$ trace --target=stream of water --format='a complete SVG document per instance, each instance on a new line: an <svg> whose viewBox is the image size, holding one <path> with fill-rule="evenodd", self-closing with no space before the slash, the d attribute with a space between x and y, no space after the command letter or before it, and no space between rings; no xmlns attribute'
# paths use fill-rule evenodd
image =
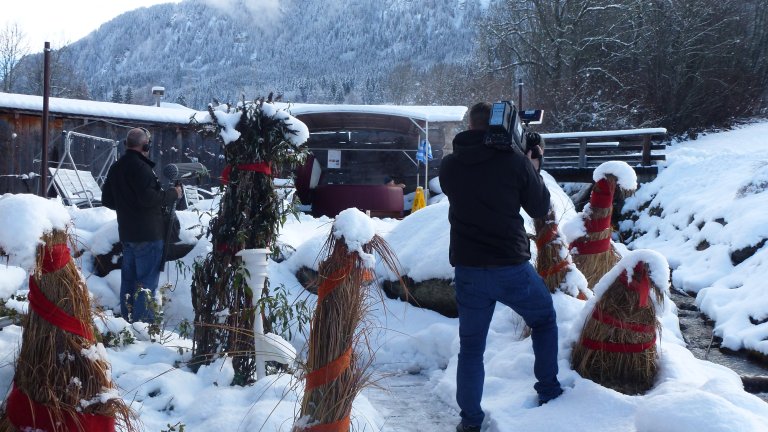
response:
<svg viewBox="0 0 768 432"><path fill-rule="evenodd" d="M671 295L672 300L677 304L680 327L689 349L695 357L728 367L738 373L746 383L757 383L757 389L752 389L750 384L744 387L768 403L768 365L761 363L750 358L747 354L720 349L720 339L712 336L713 324L700 312L695 303L695 298L689 295L672 290Z"/></svg>

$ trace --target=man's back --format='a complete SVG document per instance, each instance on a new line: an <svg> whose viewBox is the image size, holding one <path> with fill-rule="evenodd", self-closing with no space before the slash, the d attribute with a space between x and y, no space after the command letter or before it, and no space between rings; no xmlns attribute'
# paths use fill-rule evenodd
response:
<svg viewBox="0 0 768 432"><path fill-rule="evenodd" d="M116 210L120 240L134 242L163 240L163 232L162 205L172 202L175 197L175 191L163 191L152 169L152 163L136 151L127 151L110 169L102 191L103 203L106 207Z"/></svg>
<svg viewBox="0 0 768 432"><path fill-rule="evenodd" d="M475 266L495 266L520 264L530 259L529 243L520 212L522 206L531 217L543 217L549 208L549 193L542 180L524 155L511 151L502 151L488 147L483 144L485 132L481 130L470 130L458 134L454 139L454 153L443 158L440 171L440 185L450 200L449 218L451 225L450 261L452 265Z"/></svg>

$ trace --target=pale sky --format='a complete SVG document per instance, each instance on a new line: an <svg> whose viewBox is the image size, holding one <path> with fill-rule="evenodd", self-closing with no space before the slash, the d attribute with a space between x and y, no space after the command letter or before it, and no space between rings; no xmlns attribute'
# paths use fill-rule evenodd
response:
<svg viewBox="0 0 768 432"><path fill-rule="evenodd" d="M177 3L181 0L61 0L57 1L45 0L3 0L3 13L0 17L0 27L4 29L7 23L17 23L25 35L30 52L39 52L43 50L45 41L51 42L51 47L56 48L68 43L72 43L97 29L100 25L125 12L139 8L164 3Z"/></svg>

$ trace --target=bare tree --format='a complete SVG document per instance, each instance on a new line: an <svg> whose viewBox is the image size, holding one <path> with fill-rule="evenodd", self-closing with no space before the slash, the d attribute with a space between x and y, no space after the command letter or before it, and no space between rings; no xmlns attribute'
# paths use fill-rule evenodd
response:
<svg viewBox="0 0 768 432"><path fill-rule="evenodd" d="M489 73L503 74L512 86L517 79L525 80L527 99L549 111L552 129L574 129L604 125L610 117L619 117L606 112L614 107L609 103L611 94L621 93L627 89L628 83L615 73L616 65L620 64L625 52L633 46L638 34L632 15L639 1L635 0L612 1L602 0L503 0L489 15L489 23L481 36L481 45L486 51L479 56Z"/></svg>
<svg viewBox="0 0 768 432"><path fill-rule="evenodd" d="M14 84L17 73L17 67L20 61L29 51L25 35L17 23L8 23L4 28L0 30L0 82L2 82L2 92L10 92Z"/></svg>
<svg viewBox="0 0 768 432"><path fill-rule="evenodd" d="M489 23L481 34L482 64L487 72L507 74L504 79L523 78L527 83L528 98L549 111L549 130L664 126L676 134L714 126L726 125L734 118L751 115L766 104L768 81L768 3L763 0L501 0L489 16Z"/></svg>
<svg viewBox="0 0 768 432"><path fill-rule="evenodd" d="M89 99L89 90L78 68L73 63L70 46L65 44L58 48L53 48L50 55L51 81L51 96L78 99ZM17 79L12 91L24 94L42 95L43 89L43 53L26 56L18 66Z"/></svg>

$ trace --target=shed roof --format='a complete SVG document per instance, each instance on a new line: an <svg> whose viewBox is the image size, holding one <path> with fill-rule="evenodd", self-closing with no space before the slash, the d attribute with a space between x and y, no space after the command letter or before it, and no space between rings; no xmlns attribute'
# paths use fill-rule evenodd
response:
<svg viewBox="0 0 768 432"><path fill-rule="evenodd" d="M288 108L291 114L306 124L311 131L324 130L373 129L406 131L413 127L413 123L410 119L421 122L462 121L467 108L463 106L408 106L386 105L338 105L277 103L278 106ZM142 121L158 123L189 124L191 116L201 112L176 104L163 103L161 107L59 98L49 98L49 110L52 114L65 115L76 117L90 117L120 120ZM42 112L43 102L42 96L0 93L0 110L15 110L33 113Z"/></svg>

